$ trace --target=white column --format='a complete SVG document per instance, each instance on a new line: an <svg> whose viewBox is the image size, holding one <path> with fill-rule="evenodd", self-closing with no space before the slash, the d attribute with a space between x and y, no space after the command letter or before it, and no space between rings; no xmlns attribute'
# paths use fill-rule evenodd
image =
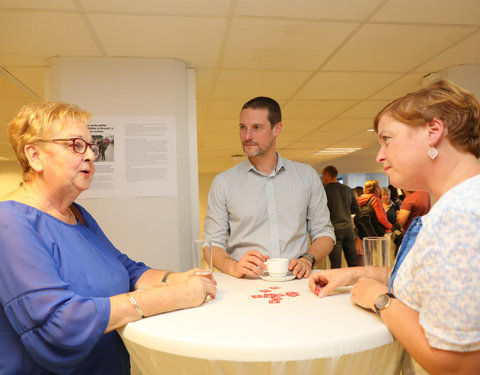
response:
<svg viewBox="0 0 480 375"><path fill-rule="evenodd" d="M438 72L434 72L424 78L423 83L423 87L436 80L441 78L449 80L453 82L466 90L472 92L480 101L480 65L460 65L456 66L448 67L443 69Z"/></svg>
<svg viewBox="0 0 480 375"><path fill-rule="evenodd" d="M78 203L84 206L96 219L108 237L117 248L135 260L144 262L152 267L177 271L185 270L191 267L191 238L198 235L198 210L193 213L194 207L198 207L198 194L192 198L192 191L198 191L198 172L196 151L191 146L196 140L196 128L191 106L195 103L195 91L191 73L187 75L187 70L185 64L177 60L110 58L60 58L49 59L50 67L47 79L46 97L51 100L59 100L74 103L91 112L93 116L103 117L112 116L174 116L176 125L177 196L167 197L117 198L99 199L79 199ZM192 232L195 222L197 226L194 235Z"/></svg>

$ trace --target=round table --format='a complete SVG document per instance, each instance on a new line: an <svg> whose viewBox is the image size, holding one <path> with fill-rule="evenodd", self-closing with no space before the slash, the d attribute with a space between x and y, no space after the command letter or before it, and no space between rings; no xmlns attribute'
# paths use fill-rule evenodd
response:
<svg viewBox="0 0 480 375"><path fill-rule="evenodd" d="M238 279L222 273L214 273L218 289L216 298L208 301L198 308L176 311L147 318L129 324L119 331L132 358L134 374L263 374L377 374L386 375L399 373L403 350L377 315L352 304L348 287L338 291L333 295L325 298L318 298L308 288L308 281L304 279L281 282L267 282L260 279Z"/></svg>

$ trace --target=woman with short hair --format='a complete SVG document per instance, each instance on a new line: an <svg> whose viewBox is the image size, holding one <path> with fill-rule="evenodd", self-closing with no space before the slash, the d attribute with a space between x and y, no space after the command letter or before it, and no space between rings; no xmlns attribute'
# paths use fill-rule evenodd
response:
<svg viewBox="0 0 480 375"><path fill-rule="evenodd" d="M394 186L410 190L422 190L432 192L436 202L427 215L416 218L406 233L390 276L388 287L380 282L386 271L379 266L375 278L366 278L365 270L361 267L322 271L310 276L309 286L318 296L326 296L339 286L352 285L352 301L360 306L376 311L394 336L426 371L433 374L480 374L480 201L474 192L480 192L480 105L474 95L446 80L441 80L425 88L409 94L390 103L375 118L374 127L378 134L381 146L376 160L383 165L386 174Z"/></svg>
<svg viewBox="0 0 480 375"><path fill-rule="evenodd" d="M100 152L87 127L89 113L69 103L45 102L24 106L8 126L10 141L22 168L23 184L0 201L0 370L1 374L106 374L121 375L130 373L129 356L116 329L145 316L202 305L208 295L214 298L216 290L212 279L194 276L195 270L179 273L149 269L145 264L135 262L115 248L89 213L74 201L80 193L88 189L95 171L94 161Z"/></svg>

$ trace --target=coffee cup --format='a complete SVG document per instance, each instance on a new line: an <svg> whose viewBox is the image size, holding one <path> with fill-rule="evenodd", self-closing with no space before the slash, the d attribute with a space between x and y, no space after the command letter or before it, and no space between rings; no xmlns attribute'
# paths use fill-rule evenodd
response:
<svg viewBox="0 0 480 375"><path fill-rule="evenodd" d="M266 262L267 269L269 276L276 277L281 277L286 276L288 272L288 268L289 260L288 258L271 258L266 261Z"/></svg>
<svg viewBox="0 0 480 375"><path fill-rule="evenodd" d="M213 267L212 246L212 242L206 239L197 239L193 241L192 254L193 268L197 269L194 275L205 276L212 275Z"/></svg>

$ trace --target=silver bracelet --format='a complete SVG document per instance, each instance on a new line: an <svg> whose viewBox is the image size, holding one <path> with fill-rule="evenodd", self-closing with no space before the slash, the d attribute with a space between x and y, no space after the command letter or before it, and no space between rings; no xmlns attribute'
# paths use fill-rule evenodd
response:
<svg viewBox="0 0 480 375"><path fill-rule="evenodd" d="M139 306L137 304L134 298L128 293L127 294L128 298L131 303L134 307L137 312L140 316L142 318L144 318L145 317L143 312Z"/></svg>

